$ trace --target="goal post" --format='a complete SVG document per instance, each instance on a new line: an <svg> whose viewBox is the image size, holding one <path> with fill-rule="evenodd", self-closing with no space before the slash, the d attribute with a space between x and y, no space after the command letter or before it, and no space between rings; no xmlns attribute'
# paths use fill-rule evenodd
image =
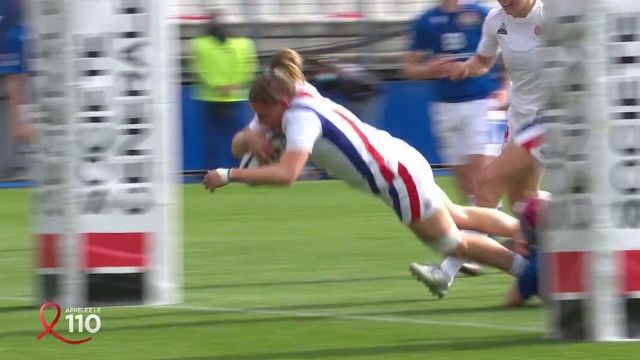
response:
<svg viewBox="0 0 640 360"><path fill-rule="evenodd" d="M640 2L632 0L544 0L546 23L544 31L547 45L544 50L545 78L551 98L544 117L548 129L545 141L546 183L553 195L543 250L543 283L548 306L547 321L548 334L554 338L605 341L640 339Z"/></svg>
<svg viewBox="0 0 640 360"><path fill-rule="evenodd" d="M167 304L181 301L182 276L181 201L177 185L180 154L180 117L177 110L178 88L177 32L175 23L169 20L169 11L172 1L139 0L31 0L28 8L33 41L31 67L35 97L38 128L33 215L35 236L37 287L40 301L57 301L64 306L134 304Z"/></svg>

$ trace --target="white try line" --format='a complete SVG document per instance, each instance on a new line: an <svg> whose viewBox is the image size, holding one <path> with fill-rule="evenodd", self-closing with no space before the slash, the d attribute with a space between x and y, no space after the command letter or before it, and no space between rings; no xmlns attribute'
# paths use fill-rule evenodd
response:
<svg viewBox="0 0 640 360"><path fill-rule="evenodd" d="M191 311L210 312L221 312L251 314L280 315L304 318L323 318L339 320L346 320L399 323L463 327L524 332L531 333L541 333L544 329L529 327L522 327L481 323L452 321L446 321L422 319L413 319L406 317L401 317L378 315L370 315L344 314L328 312L297 311L254 308L245 308L223 307L204 306L183 304L185 305L178 305L156 306L155 308L161 309L165 308Z"/></svg>
<svg viewBox="0 0 640 360"><path fill-rule="evenodd" d="M305 318L323 318L328 319L379 322L397 323L446 326L510 331L530 333L542 333L544 329L538 328L483 323L420 319L414 319L406 317L389 316L381 315L368 315L344 314L329 312L300 311L254 308L222 307L181 304L183 305L150 306L151 308L158 309L172 309L199 312L213 312L268 315L275 315ZM27 297L10 297L0 296L0 301L33 301L35 298ZM146 306L134 306L143 308Z"/></svg>

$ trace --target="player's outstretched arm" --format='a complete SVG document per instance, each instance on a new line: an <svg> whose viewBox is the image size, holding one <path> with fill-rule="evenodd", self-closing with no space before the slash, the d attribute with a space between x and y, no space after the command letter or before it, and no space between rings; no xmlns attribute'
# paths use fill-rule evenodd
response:
<svg viewBox="0 0 640 360"><path fill-rule="evenodd" d="M404 77L411 80L417 80L440 79L448 76L448 71L450 60L443 58L433 58L427 61L425 61L424 53L418 52L410 52L403 57L403 67L402 72Z"/></svg>
<svg viewBox="0 0 640 360"><path fill-rule="evenodd" d="M252 130L248 128L245 128L234 136L232 140L231 150L232 154L235 158L240 158L244 153L251 152L262 161L268 158L269 154L269 143L265 132L261 130Z"/></svg>
<svg viewBox="0 0 640 360"><path fill-rule="evenodd" d="M279 162L272 165L255 168L239 169L235 168L231 169L223 169L221 168L209 171L203 180L203 184L207 190L212 190L221 187L231 182L240 182L252 184L265 184L290 186L300 175L309 157L309 153L306 151L294 150L296 151L289 150L284 152Z"/></svg>
<svg viewBox="0 0 640 360"><path fill-rule="evenodd" d="M497 57L495 56L488 57L476 54L464 62L460 62L456 63L451 66L450 75L451 80L456 81L471 77L479 77L488 73L495 63Z"/></svg>
<svg viewBox="0 0 640 360"><path fill-rule="evenodd" d="M238 169L232 169L230 173L231 180L241 182L252 184L265 184L284 185L289 186L298 179L309 157L309 153L305 151L290 150L284 152L279 162L273 165L256 168Z"/></svg>

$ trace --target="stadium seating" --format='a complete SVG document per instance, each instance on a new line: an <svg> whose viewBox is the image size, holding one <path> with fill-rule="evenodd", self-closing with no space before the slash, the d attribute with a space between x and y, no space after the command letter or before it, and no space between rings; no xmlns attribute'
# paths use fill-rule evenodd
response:
<svg viewBox="0 0 640 360"><path fill-rule="evenodd" d="M188 67L189 51L189 40L202 32L202 26L207 20L208 10L215 9L222 13L226 22L230 24L232 33L251 37L256 41L261 60L266 59L276 50L282 47L293 47L306 56L319 56L335 58L341 61L363 63L370 69L380 72L385 79L397 78L401 56L407 45L407 31L412 20L427 8L436 4L438 0L419 1L413 0L322 0L318 1L302 0L180 0L172 12L174 20L180 23L181 35L180 55L182 63L182 80L187 83L191 81ZM491 6L496 6L497 2L493 0L482 0L478 2Z"/></svg>

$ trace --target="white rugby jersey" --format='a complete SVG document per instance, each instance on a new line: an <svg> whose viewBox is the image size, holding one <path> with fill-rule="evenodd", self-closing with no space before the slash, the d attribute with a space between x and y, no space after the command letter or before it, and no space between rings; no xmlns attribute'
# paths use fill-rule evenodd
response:
<svg viewBox="0 0 640 360"><path fill-rule="evenodd" d="M400 219L405 223L411 223L421 220L433 210L434 200L438 195L429 163L419 152L402 140L361 121L352 113L342 106L321 95L314 86L307 83L299 87L290 107L283 115L282 130L286 138L286 150L300 150L309 152L311 161L334 177L344 181L353 187L381 197L383 201L393 208ZM249 126L253 131L261 126L255 116Z"/></svg>
<svg viewBox="0 0 640 360"><path fill-rule="evenodd" d="M542 73L544 62L541 49L544 43L542 36L544 21L544 3L540 0L536 0L535 5L525 18L516 18L506 14L502 7L491 10L484 22L482 37L477 50L478 54L487 57L492 57L498 54L498 46L501 50L505 65L511 78L512 84L510 95L510 104L523 112L534 113L543 108L547 98L544 87Z"/></svg>
<svg viewBox="0 0 640 360"><path fill-rule="evenodd" d="M433 192L433 179L430 166L427 161L419 152L402 140L361 121L347 109L327 98L316 96L311 92L298 91L290 107L284 114L282 124L286 140L286 150L302 150L310 152L310 159L318 166L324 169L331 175L346 182L352 186L379 196L389 205L393 207L397 215L407 224L422 219L432 206L432 199L427 195Z"/></svg>

